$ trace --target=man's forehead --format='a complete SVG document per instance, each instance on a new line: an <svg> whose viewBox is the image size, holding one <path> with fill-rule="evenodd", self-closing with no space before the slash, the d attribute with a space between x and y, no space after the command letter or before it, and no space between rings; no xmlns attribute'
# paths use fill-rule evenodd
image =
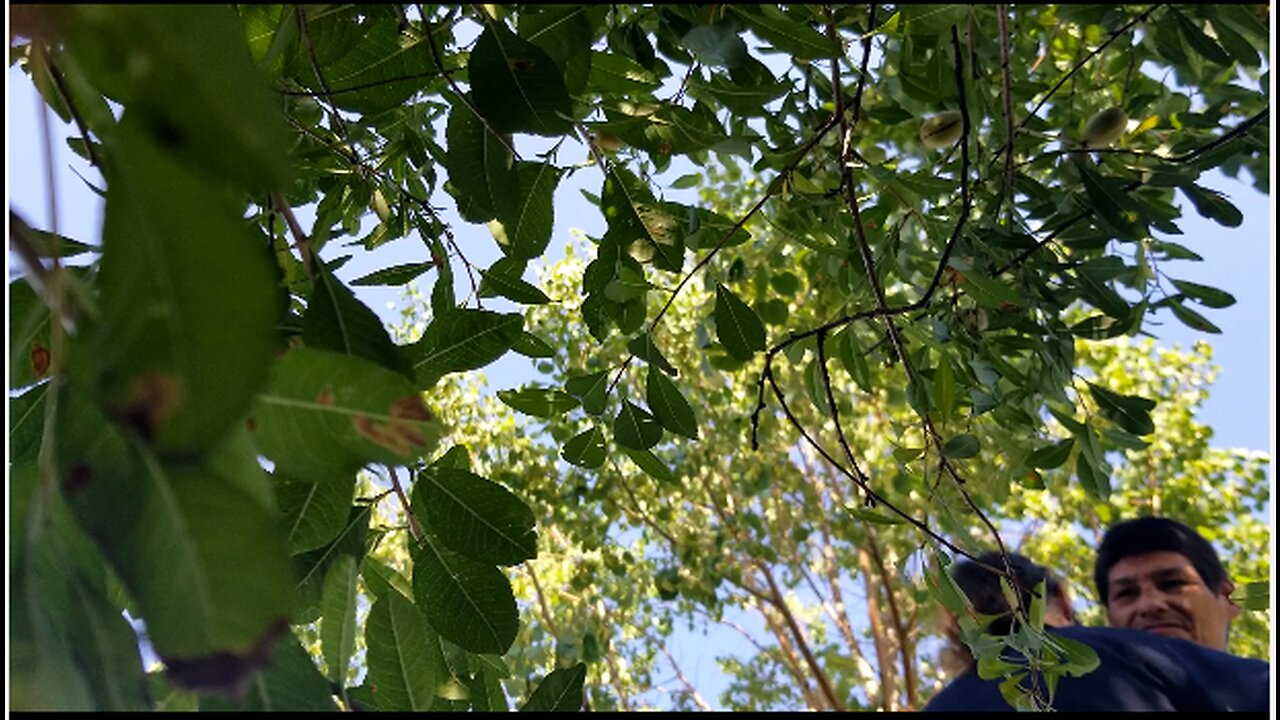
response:
<svg viewBox="0 0 1280 720"><path fill-rule="evenodd" d="M1190 574L1198 578L1198 574L1190 560L1184 555L1174 552L1152 552L1125 557L1112 566L1108 574L1109 581L1113 583L1133 582L1145 577L1152 577Z"/></svg>

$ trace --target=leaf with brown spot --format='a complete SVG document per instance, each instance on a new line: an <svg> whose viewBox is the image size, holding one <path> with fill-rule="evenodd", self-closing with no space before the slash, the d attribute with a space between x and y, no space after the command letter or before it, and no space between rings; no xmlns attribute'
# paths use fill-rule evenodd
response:
<svg viewBox="0 0 1280 720"><path fill-rule="evenodd" d="M254 434L260 451L282 470L300 478L326 477L336 472L352 472L369 463L402 465L431 451L442 432L439 421L407 379L372 362L345 354L305 348L290 351L276 362L266 392L259 395L253 414L258 423Z"/></svg>

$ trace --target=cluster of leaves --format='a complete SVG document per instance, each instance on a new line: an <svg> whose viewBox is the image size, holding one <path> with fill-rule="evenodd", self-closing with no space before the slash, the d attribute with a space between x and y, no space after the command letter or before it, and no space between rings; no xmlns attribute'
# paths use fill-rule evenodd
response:
<svg viewBox="0 0 1280 720"><path fill-rule="evenodd" d="M798 700L815 707L918 705L914 631L932 603L921 584L897 574L922 541L963 554L1024 490L1075 492L1105 507L1123 474L1114 454L1147 448L1160 409L1147 387L1127 387L1113 374L1081 378L1083 347L1142 331L1151 313L1166 307L1191 328L1217 330L1193 305L1226 307L1229 293L1164 275L1167 263L1198 255L1153 233L1176 234L1179 190L1202 215L1231 226L1241 218L1227 198L1196 183L1203 171L1247 169L1260 189L1268 186L1267 96L1256 84L1268 33L1250 7L997 7L625 6L248 6L229 8L72 7L19 10L14 52L52 109L81 132L72 147L103 172L107 213L99 242L84 244L12 223L31 276L10 285L12 367L10 449L14 504L14 646L23 657L20 706L130 707L148 703L142 672L121 607L143 622L173 684L234 695L256 707L422 709L506 708L507 659L546 660L521 628L508 568L539 556L535 518L624 578L649 571L658 596L719 615L728 602L758 604L775 633ZM544 423L561 460L516 442L434 454L446 434L473 444L425 398L511 351L548 361L559 386L514 388L499 399ZM319 254L336 237L369 251L408 234L422 239L424 260L378 269L353 285L400 285L435 270L422 337L400 345ZM841 641L809 647L788 597L819 550L831 593L853 567L892 613L892 632L876 634L876 663L837 664L856 652L858 628L835 617ZM541 289L524 279L530 261L547 256L561 180L589 166L603 177L593 201L608 225L586 264ZM465 222L487 224L503 256L483 270L468 261L435 205L445 194ZM557 649L558 661L524 707L578 707L587 669ZM1119 147L1088 154L1073 142L1092 113L1119 103L1137 123ZM927 152L916 138L922 116L957 109L964 120L956 147ZM699 166L714 190L695 203L667 200L661 174L685 163ZM621 514L664 549L661 562L609 545ZM628 682L615 647L591 630L577 658L605 660L617 688ZM327 679L286 633L317 621ZM364 627L366 678L349 683L360 599L372 600ZM389 490L356 498L357 472L386 465ZM405 506L405 527L372 527L373 508L385 499ZM594 162L580 167L557 160L565 140L585 142ZM491 296L530 306L532 319L481 307ZM101 644L78 644L83 618L104 618ZM650 604L645 583L619 582L629 603ZM87 271L60 268L60 256L94 252ZM1170 71L1187 92L1148 77L1147 65ZM292 209L314 204L315 222L303 229ZM376 558L391 543L407 574ZM636 651L651 668L657 642L647 637ZM396 467L410 468L412 491L400 487Z"/></svg>

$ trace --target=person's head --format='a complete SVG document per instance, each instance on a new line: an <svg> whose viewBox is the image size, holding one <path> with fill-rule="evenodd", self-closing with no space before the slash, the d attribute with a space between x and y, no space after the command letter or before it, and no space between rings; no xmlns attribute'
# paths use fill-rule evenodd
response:
<svg viewBox="0 0 1280 720"><path fill-rule="evenodd" d="M986 567L1005 568L1005 562L1000 552L988 551L977 556L975 561L965 559L958 562L952 572L952 576L975 610L982 614L999 616L985 630L995 635L1008 634L1012 627L1012 610L1001 586L1001 576ZM1074 619L1065 585L1045 568L1018 553L1008 553L1008 563L1019 590L1019 598L1023 608L1029 608L1034 590L1043 581L1046 585L1045 623L1050 626L1073 625Z"/></svg>
<svg viewBox="0 0 1280 720"><path fill-rule="evenodd" d="M983 630L994 635L1008 634L1012 631L1013 612L1001 587L1001 575L983 566L1005 569L1004 559L998 551L989 551L976 556L975 560L961 559L952 569L952 576L976 612L989 616L998 616ZM1065 584L1042 567L1024 556L1016 553L1008 553L1009 568L1017 582L1020 604L1029 610L1033 592L1043 580L1046 586L1045 624L1051 628L1074 624L1074 616ZM973 655L961 639L960 627L953 615L944 630L950 643L943 649L942 662L945 669L953 674L957 674L973 664Z"/></svg>
<svg viewBox="0 0 1280 720"><path fill-rule="evenodd" d="M1241 610L1228 598L1234 587L1215 551L1208 541L1187 525L1167 518L1143 517L1119 523L1108 529L1098 549L1094 577L1100 600L1106 608L1110 626L1139 629L1189 640L1210 648L1225 650L1230 622Z"/></svg>

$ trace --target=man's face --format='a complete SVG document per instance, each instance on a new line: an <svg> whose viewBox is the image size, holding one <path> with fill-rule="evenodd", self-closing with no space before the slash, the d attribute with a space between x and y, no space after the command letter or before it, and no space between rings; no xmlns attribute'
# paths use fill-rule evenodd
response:
<svg viewBox="0 0 1280 720"><path fill-rule="evenodd" d="M1109 625L1116 627L1126 627L1189 640L1210 648L1225 650L1229 623L1241 611L1228 598L1231 589L1229 581L1215 589L1208 587L1189 560L1183 554L1172 552L1155 552L1123 558L1109 570L1107 608Z"/></svg>

